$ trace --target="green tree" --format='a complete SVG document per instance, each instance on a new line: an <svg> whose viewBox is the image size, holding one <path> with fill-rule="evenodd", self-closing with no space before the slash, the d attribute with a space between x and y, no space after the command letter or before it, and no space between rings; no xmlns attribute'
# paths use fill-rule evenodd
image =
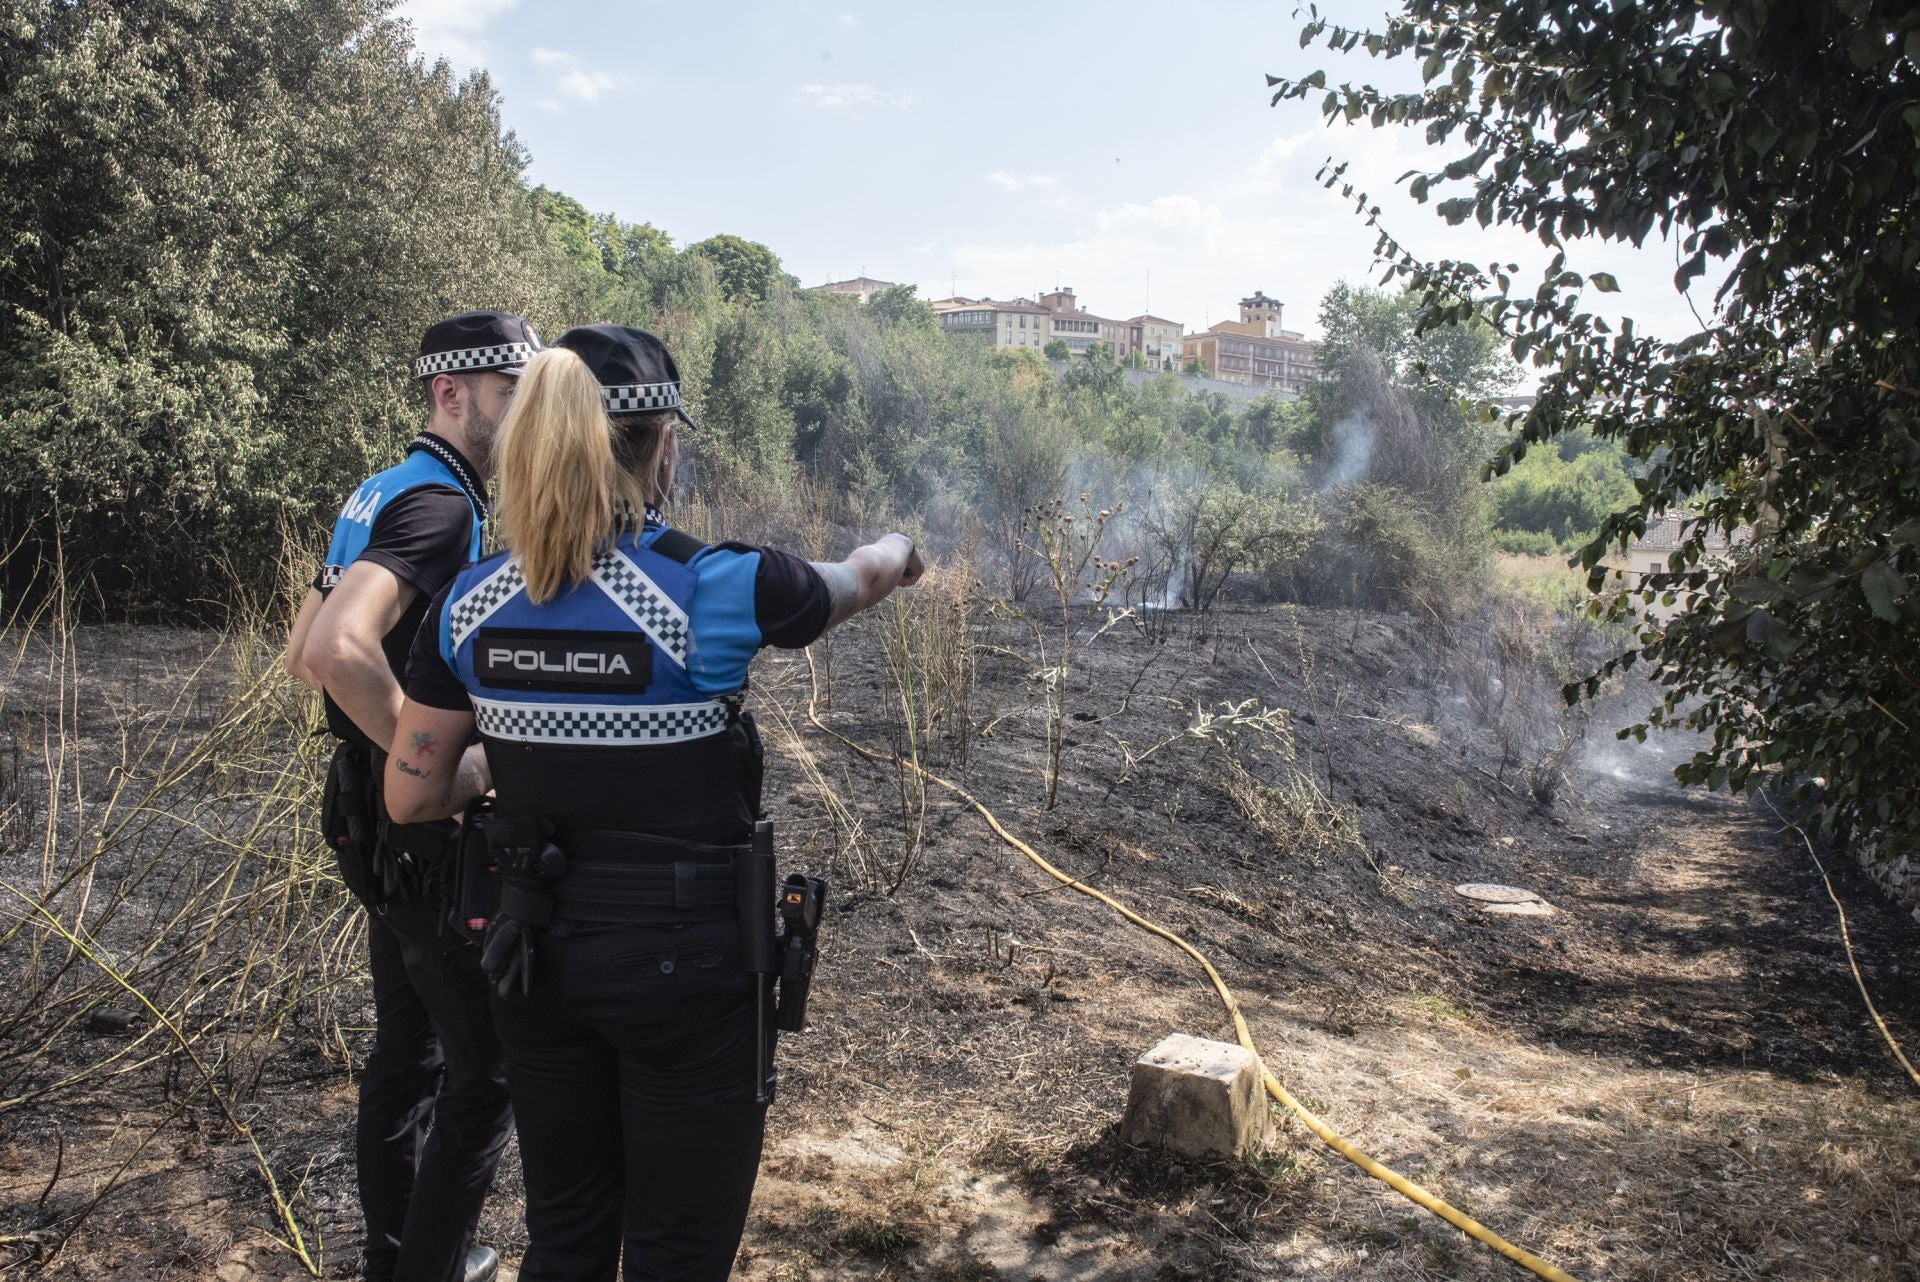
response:
<svg viewBox="0 0 1920 1282"><path fill-rule="evenodd" d="M917 287L910 284L892 286L873 295L867 306L870 313L883 324L902 325L928 333L939 333L939 322L931 307L917 297Z"/></svg>
<svg viewBox="0 0 1920 1282"><path fill-rule="evenodd" d="M1590 542L1609 515L1636 500L1636 493L1620 452L1609 447L1584 450L1568 460L1558 450L1535 450L1495 482L1490 492L1491 514L1496 531L1545 534L1555 547L1571 550Z"/></svg>
<svg viewBox="0 0 1920 1282"><path fill-rule="evenodd" d="M1061 339L1054 339L1046 343L1042 349L1045 358L1050 361L1065 361L1070 359L1071 353L1067 343Z"/></svg>
<svg viewBox="0 0 1920 1282"><path fill-rule="evenodd" d="M1507 336L1511 353L1548 372L1496 472L1583 422L1645 465L1633 500L1611 513L1580 556L1600 584L1603 556L1665 510L1686 508L1684 542L1646 594L1686 606L1671 623L1643 616L1637 642L1608 668L1648 662L1666 690L1648 724L1681 723L1709 733L1712 744L1676 772L1683 781L1750 789L1775 774L1794 781L1826 830L1920 849L1920 796L1911 745L1920 710L1920 390L1920 10L1906 0L1784 5L1770 0L1550 0L1519 8L1501 0L1410 0L1377 32L1342 30L1315 16L1301 42L1420 62L1424 91L1392 94L1361 83L1328 90L1325 71L1275 83L1275 101L1318 94L1328 119L1424 127L1428 140L1457 148L1446 165L1407 176L1409 192L1451 222L1522 227L1558 251L1536 287L1515 282L1513 265L1417 261L1384 232L1380 252L1421 296L1423 325L1486 317ZM1679 288L1711 273L1720 279L1701 332L1667 340L1591 312L1587 295L1618 288L1606 273L1582 274L1568 260L1584 237L1642 245L1656 229L1676 242ZM1740 531L1739 551L1720 566L1709 560L1707 537Z"/></svg>
<svg viewBox="0 0 1920 1282"><path fill-rule="evenodd" d="M713 264L721 290L729 300L767 301L785 279L779 258L766 245L723 233L689 246L689 252L705 259Z"/></svg>
<svg viewBox="0 0 1920 1282"><path fill-rule="evenodd" d="M1324 336L1317 348L1321 368L1337 368L1358 349L1373 353L1387 377L1410 389L1427 391L1445 401L1497 397L1514 383L1518 370L1493 326L1477 316L1460 325L1428 326L1420 325L1420 295L1409 290L1389 291L1353 285L1343 280L1336 283L1321 300L1319 316Z"/></svg>
<svg viewBox="0 0 1920 1282"><path fill-rule="evenodd" d="M390 461L419 417L406 369L423 327L449 310L492 305L543 316L566 266L542 234L520 176L525 156L501 126L490 82L417 61L403 25L378 0L163 0L135 6L100 0L13 3L0 20L0 117L8 121L0 161L0 526L27 536L8 573L59 538L69 561L93 566L118 609L202 599L272 575L279 529L317 530L370 463Z"/></svg>

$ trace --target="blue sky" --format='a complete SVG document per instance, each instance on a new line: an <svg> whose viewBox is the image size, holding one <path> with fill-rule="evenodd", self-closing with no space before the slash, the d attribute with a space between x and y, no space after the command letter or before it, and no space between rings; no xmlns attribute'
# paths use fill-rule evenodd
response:
<svg viewBox="0 0 1920 1282"><path fill-rule="evenodd" d="M1290 75L1324 65L1354 78L1389 75L1406 87L1415 68L1300 49L1291 5L1218 0L1104 6L895 3L686 3L679 0L413 0L400 6L427 54L488 69L503 97L505 118L532 152L531 177L629 221L649 221L685 245L724 231L767 243L807 286L861 274L917 284L927 299L954 293L1007 297L1068 284L1093 312L1123 318L1149 308L1195 329L1234 315L1238 299L1258 288L1285 303L1285 324L1314 334L1318 299L1336 279L1371 280L1373 236L1346 201L1313 181L1321 161L1337 154L1385 207L1389 227L1425 256L1515 261L1535 272L1547 253L1524 232L1450 228L1393 189L1401 172L1444 162L1410 132L1324 126L1310 105L1271 106L1263 74ZM1626 290L1612 302L1653 330L1677 337L1695 324L1671 286L1672 248L1581 250L1572 266L1615 271ZM1381 7L1349 2L1321 6L1360 22Z"/></svg>

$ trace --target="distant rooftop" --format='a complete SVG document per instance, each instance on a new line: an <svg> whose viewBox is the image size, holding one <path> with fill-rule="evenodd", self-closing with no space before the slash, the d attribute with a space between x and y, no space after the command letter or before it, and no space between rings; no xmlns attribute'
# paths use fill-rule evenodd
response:
<svg viewBox="0 0 1920 1282"><path fill-rule="evenodd" d="M846 281L831 282L814 288L828 291L849 293L870 292L894 287L897 283L868 277L863 275Z"/></svg>

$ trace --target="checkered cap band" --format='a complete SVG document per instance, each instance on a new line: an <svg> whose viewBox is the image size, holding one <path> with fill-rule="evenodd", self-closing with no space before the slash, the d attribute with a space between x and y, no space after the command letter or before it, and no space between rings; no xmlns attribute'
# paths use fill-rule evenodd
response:
<svg viewBox="0 0 1920 1282"><path fill-rule="evenodd" d="M477 730L487 737L508 741L589 744L646 744L704 738L724 731L728 722L728 708L720 702L630 707L612 705L522 703L473 698Z"/></svg>
<svg viewBox="0 0 1920 1282"><path fill-rule="evenodd" d="M676 381L618 386L602 386L601 393L607 412L613 414L673 410L680 408L680 386Z"/></svg>
<svg viewBox="0 0 1920 1282"><path fill-rule="evenodd" d="M449 614L450 639L454 648L458 648L480 625L525 587L524 573L518 558L510 558L484 579L470 588L453 601Z"/></svg>
<svg viewBox="0 0 1920 1282"><path fill-rule="evenodd" d="M682 668L686 666L689 632L688 615L618 547L600 553L593 561L589 577L653 642Z"/></svg>
<svg viewBox="0 0 1920 1282"><path fill-rule="evenodd" d="M425 378L444 373L482 372L487 370L524 365L540 350L532 344L517 342L493 346L432 353L415 358L413 365L415 378Z"/></svg>

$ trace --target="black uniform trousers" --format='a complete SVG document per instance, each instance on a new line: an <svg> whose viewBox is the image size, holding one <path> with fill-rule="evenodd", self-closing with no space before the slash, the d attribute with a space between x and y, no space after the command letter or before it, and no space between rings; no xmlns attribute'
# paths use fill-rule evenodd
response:
<svg viewBox="0 0 1920 1282"><path fill-rule="evenodd" d="M458 1282L498 1162L513 1125L500 1045L488 1007L489 986L479 967L479 948L437 933L436 911L424 900L402 899L367 917L376 1017L375 1041L361 1083L356 1135L359 1192L366 1225L364 1276L370 1282Z"/></svg>
<svg viewBox="0 0 1920 1282"><path fill-rule="evenodd" d="M495 999L495 1017L505 1047L525 1179L528 1246L518 1274L524 1282L604 1282L615 1277L624 1247L625 1282L725 1282L733 1264L758 1168L766 1110L755 1103L755 978L743 970L733 921L660 928L557 921L535 940L532 993Z"/></svg>

